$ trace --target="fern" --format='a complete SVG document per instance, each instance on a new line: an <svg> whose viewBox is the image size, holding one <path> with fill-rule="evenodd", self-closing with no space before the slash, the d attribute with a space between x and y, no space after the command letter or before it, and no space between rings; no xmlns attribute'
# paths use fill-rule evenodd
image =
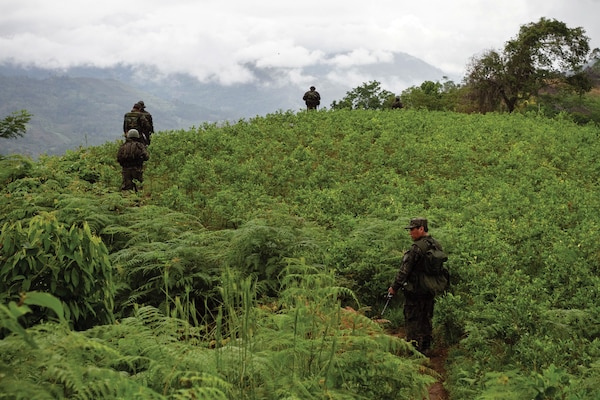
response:
<svg viewBox="0 0 600 400"><path fill-rule="evenodd" d="M147 304L166 310L173 308L176 298L184 298L188 301L197 304L211 303L215 294L214 285L219 273L219 265L214 263L213 254L205 254L198 245L210 239L214 235L207 231L202 231L191 233L184 233L179 237L162 242L140 242L120 251L113 253L111 258L114 266L125 283L117 295L121 305L122 309L117 310L118 315L127 314L126 309L136 304ZM198 310L199 315L193 315L198 319L206 310Z"/></svg>
<svg viewBox="0 0 600 400"><path fill-rule="evenodd" d="M0 157L0 183L4 185L12 181L24 178L30 174L34 165L34 161L27 157L19 155L12 155L5 157Z"/></svg>
<svg viewBox="0 0 600 400"><path fill-rule="evenodd" d="M334 279L331 274L303 264L301 260L289 260L290 266L281 274L285 285L281 293L282 302L277 313L272 315L266 308L254 308L252 297L241 294L252 291L252 287L226 276L221 281L231 289L224 288L224 298L236 297L238 301L227 306L223 327L229 327L222 332L232 335L224 341L219 335L217 341L225 343L217 352L218 370L231 382L237 382L237 393L243 397L249 393L260 394L270 391L281 397L303 398L325 396L361 398L396 396L398 392L407 397L422 396L426 391L427 384L433 381L432 377L419 373L420 357L399 359L398 355L409 356L413 354L412 346L400 339L388 336L377 323L355 312L343 312L339 306L338 295L352 296L346 289L328 286ZM387 355L389 362L383 364L377 376L371 375L373 364L381 365L381 359ZM406 369L406 374L399 378L397 371L401 367ZM245 323L249 312L251 324ZM361 393L370 393L366 397Z"/></svg>

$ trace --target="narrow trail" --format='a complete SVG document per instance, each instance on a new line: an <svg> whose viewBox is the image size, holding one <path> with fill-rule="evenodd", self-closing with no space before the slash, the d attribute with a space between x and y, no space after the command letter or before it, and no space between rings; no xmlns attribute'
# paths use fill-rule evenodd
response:
<svg viewBox="0 0 600 400"><path fill-rule="evenodd" d="M431 368L437 372L441 377L438 381L433 384L429 389L429 400L448 400L449 398L448 394L446 390L443 385L443 381L445 380L446 373L445 368L445 364L447 357L448 353L447 349L435 349L435 347L430 357Z"/></svg>
<svg viewBox="0 0 600 400"><path fill-rule="evenodd" d="M446 376L445 365L448 354L448 348L438 348L434 347L429 358L428 366L440 375L440 379L429 387L429 395L428 399L422 399L425 400L449 400L449 395L443 385ZM400 328L389 332L390 335L396 336L404 338L405 336L404 328Z"/></svg>

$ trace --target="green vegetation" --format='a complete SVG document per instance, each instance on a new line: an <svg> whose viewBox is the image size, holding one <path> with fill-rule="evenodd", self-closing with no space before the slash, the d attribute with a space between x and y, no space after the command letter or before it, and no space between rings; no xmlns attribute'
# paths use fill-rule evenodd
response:
<svg viewBox="0 0 600 400"><path fill-rule="evenodd" d="M438 82L426 81L418 86L411 87L403 91L401 96L403 103L407 108L420 109L424 109L432 111L445 111L468 112L473 112L475 109L467 98L468 91L466 87L458 85L451 81L446 80L442 83Z"/></svg>
<svg viewBox="0 0 600 400"><path fill-rule="evenodd" d="M26 130L26 125L30 120L32 115L25 110L20 110L22 111L14 112L0 121L0 138L12 138L16 137L23 136Z"/></svg>
<svg viewBox="0 0 600 400"><path fill-rule="evenodd" d="M576 122L583 125L591 121L600 123L597 89L600 83L600 51L589 47L589 39L582 28L570 28L560 21L541 18L538 22L522 25L517 37L507 42L503 50L487 50L480 56L474 56L467 66L467 73L460 85L450 81L439 82L425 81L420 85L405 89L400 96L406 108L472 113L501 112L526 112L532 110L550 117L563 113L567 114Z"/></svg>
<svg viewBox="0 0 600 400"><path fill-rule="evenodd" d="M436 346L449 348L446 385L452 399L487 399L510 393L516 398L559 399L593 398L600 373L600 192L597 179L598 127L536 114L464 114L405 109L400 112L381 110L349 110L271 114L220 126L209 124L187 130L156 133L141 193L119 193L120 170L115 160L118 142L68 152L60 157L42 157L37 162L17 157L0 160L0 273L2 282L0 316L0 391L5 398L340 398L421 398L436 375L408 343L385 332L403 325L401 296L393 299L383 325L375 321L385 301L384 294L411 239L402 228L411 216L428 216L433 235L444 243L452 278L451 291L437 301L434 323ZM38 292L52 293L60 302L60 307L45 298L30 304ZM67 322L57 322L56 315L64 315Z"/></svg>
<svg viewBox="0 0 600 400"><path fill-rule="evenodd" d="M347 92L345 97L338 102L334 101L331 105L331 108L335 110L348 109L368 109L373 110L390 108L395 97L393 93L381 88L380 82L376 81L371 81L351 90Z"/></svg>
<svg viewBox="0 0 600 400"><path fill-rule="evenodd" d="M542 18L537 22L521 26L518 36L514 39L508 41L502 51L490 50L480 57L472 60L467 72L466 82L481 111L490 111L497 110L501 102L508 112L514 111L520 103L538 95L541 89L560 82L580 95L591 90L592 85L588 76L584 70L585 65L597 55L597 50L590 52L589 39L582 28L568 28L564 22Z"/></svg>

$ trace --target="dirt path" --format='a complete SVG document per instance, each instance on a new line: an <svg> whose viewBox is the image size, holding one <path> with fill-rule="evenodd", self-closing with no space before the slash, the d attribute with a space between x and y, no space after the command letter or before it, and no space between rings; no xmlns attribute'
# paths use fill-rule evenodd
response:
<svg viewBox="0 0 600 400"><path fill-rule="evenodd" d="M448 354L447 349L434 349L430 356L430 360L431 368L437 372L441 376L440 380L432 385L429 389L429 400L449 400L448 394L443 385L443 381L445 380L446 373L445 368L445 364Z"/></svg>
<svg viewBox="0 0 600 400"><path fill-rule="evenodd" d="M446 375L445 364L448 354L448 350L444 348L434 348L429 357L429 367L438 373L442 377L429 388L429 398L424 400L450 400L447 392L443 385ZM400 337L405 337L405 333L403 328L399 328L399 329L388 333L392 335Z"/></svg>

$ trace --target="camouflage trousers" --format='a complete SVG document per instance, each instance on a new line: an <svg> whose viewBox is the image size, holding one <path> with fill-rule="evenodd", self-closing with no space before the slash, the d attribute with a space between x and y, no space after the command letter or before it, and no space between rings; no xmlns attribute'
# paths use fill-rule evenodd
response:
<svg viewBox="0 0 600 400"><path fill-rule="evenodd" d="M143 167L126 167L128 168L122 167L122 181L121 190L133 190L137 192L137 187L134 180L140 181L138 182L143 182Z"/></svg>
<svg viewBox="0 0 600 400"><path fill-rule="evenodd" d="M432 342L432 321L434 309L434 297L430 296L419 296L405 292L405 298L404 313L407 341L414 341L417 349L421 352L428 350L431 346Z"/></svg>

